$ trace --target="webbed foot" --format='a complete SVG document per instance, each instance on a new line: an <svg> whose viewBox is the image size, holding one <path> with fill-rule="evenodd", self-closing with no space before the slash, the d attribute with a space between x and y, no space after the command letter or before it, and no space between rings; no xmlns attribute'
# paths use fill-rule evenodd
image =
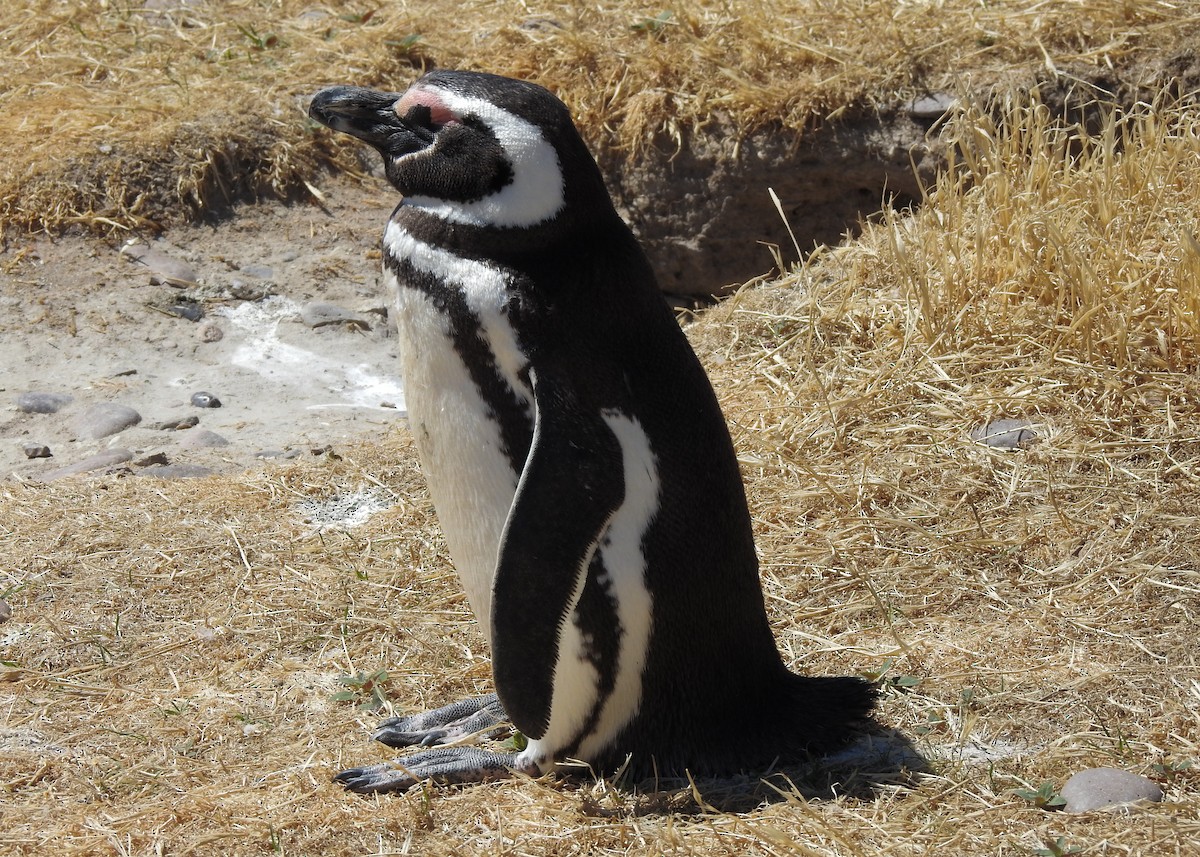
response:
<svg viewBox="0 0 1200 857"><path fill-rule="evenodd" d="M445 784L477 783L507 778L515 772L537 776L540 772L537 765L530 762L520 762L518 753L496 753L468 747L434 749L411 754L390 762L349 769L334 776L334 780L342 784L349 790L360 793L402 792L407 790L420 781L429 780Z"/></svg>
<svg viewBox="0 0 1200 857"><path fill-rule="evenodd" d="M507 717L496 695L490 694L483 697L465 700L423 713L391 718L382 722L371 737L391 747L432 746L450 743L477 733L489 738L499 737L512 728L507 723Z"/></svg>

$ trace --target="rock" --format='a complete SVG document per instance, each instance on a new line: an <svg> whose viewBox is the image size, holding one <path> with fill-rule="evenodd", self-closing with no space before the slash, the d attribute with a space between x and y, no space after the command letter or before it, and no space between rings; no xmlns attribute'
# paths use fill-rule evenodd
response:
<svg viewBox="0 0 1200 857"><path fill-rule="evenodd" d="M72 424L75 434L80 437L97 439L116 434L129 427L138 424L142 418L136 410L127 406L114 403L104 402L93 405L76 417Z"/></svg>
<svg viewBox="0 0 1200 857"><path fill-rule="evenodd" d="M169 460L165 452L160 451L147 456L133 462L135 466L141 467L158 466L164 466L169 464Z"/></svg>
<svg viewBox="0 0 1200 857"><path fill-rule="evenodd" d="M175 259L164 252L146 243L135 239L127 243L120 251L122 255L147 267L151 271L150 284L165 284L180 288L195 286L198 280L195 270L185 263Z"/></svg>
<svg viewBox="0 0 1200 857"><path fill-rule="evenodd" d="M954 107L957 101L955 97L947 93L940 92L927 94L908 103L907 108L910 116L918 120L930 121L940 119Z"/></svg>
<svg viewBox="0 0 1200 857"><path fill-rule="evenodd" d="M17 396L17 411L24 413L52 414L57 412L72 401L73 397L68 394L30 391Z"/></svg>
<svg viewBox="0 0 1200 857"><path fill-rule="evenodd" d="M230 445L230 441L217 433L207 430L197 430L199 431L189 432L180 443L180 446L188 448L209 448L222 447Z"/></svg>
<svg viewBox="0 0 1200 857"><path fill-rule="evenodd" d="M7 601L0 599L0 623L7 622L12 618L13 610L11 606Z"/></svg>
<svg viewBox="0 0 1200 857"><path fill-rule="evenodd" d="M198 329L197 334L201 342L210 343L219 341L224 337L224 332L220 326L212 322L207 322Z"/></svg>
<svg viewBox="0 0 1200 857"><path fill-rule="evenodd" d="M178 301L167 306L166 311L172 314L193 322L198 322L205 316L202 308L199 304L189 301Z"/></svg>
<svg viewBox="0 0 1200 857"><path fill-rule="evenodd" d="M27 444L23 446L23 451L27 459L50 458L52 454L48 446L33 444Z"/></svg>
<svg viewBox="0 0 1200 857"><path fill-rule="evenodd" d="M210 468L198 465L182 464L153 466L138 471L136 475L168 479L191 478L198 478L211 475L216 472Z"/></svg>
<svg viewBox="0 0 1200 857"><path fill-rule="evenodd" d="M270 266L253 264L240 267L240 271L244 274L264 280L271 280L274 276L274 271Z"/></svg>
<svg viewBox="0 0 1200 857"><path fill-rule="evenodd" d="M334 304L322 302L311 302L304 305L301 309L301 319L305 325L314 328L343 323L350 326L365 330L370 330L371 326L367 320L359 315Z"/></svg>
<svg viewBox="0 0 1200 857"><path fill-rule="evenodd" d="M1140 801L1160 802L1163 797L1162 789L1151 780L1124 770L1112 768L1098 768L1081 771L1072 776L1060 791L1066 802L1065 811L1077 813Z"/></svg>
<svg viewBox="0 0 1200 857"><path fill-rule="evenodd" d="M1009 449L1025 449L1039 438L1033 423L1020 419L998 419L975 428L970 431L970 439L994 448Z"/></svg>
<svg viewBox="0 0 1200 857"><path fill-rule="evenodd" d="M193 406L201 408L220 408L222 405L220 401L215 395L202 391L191 394L190 401Z"/></svg>
<svg viewBox="0 0 1200 857"><path fill-rule="evenodd" d="M151 428L159 430L175 431L189 429L195 427L199 422L199 417L194 415L190 415L173 420L166 421L152 425Z"/></svg>
<svg viewBox="0 0 1200 857"><path fill-rule="evenodd" d="M302 455L302 450L296 448L292 448L287 450L275 449L264 449L255 453L255 457L259 458L268 459L282 458L283 459L294 459Z"/></svg>
<svg viewBox="0 0 1200 857"><path fill-rule="evenodd" d="M78 462L42 475L45 482L69 476L77 475L110 467L130 461L134 455L128 449L114 448L90 457Z"/></svg>
<svg viewBox="0 0 1200 857"><path fill-rule="evenodd" d="M229 289L230 295L239 300L254 302L263 300L271 296L274 292L274 284L267 281L262 281L235 279L231 283Z"/></svg>

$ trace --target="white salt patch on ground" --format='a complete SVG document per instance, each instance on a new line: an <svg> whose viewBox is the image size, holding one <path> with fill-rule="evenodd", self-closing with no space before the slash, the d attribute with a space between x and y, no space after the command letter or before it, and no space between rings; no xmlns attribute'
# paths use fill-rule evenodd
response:
<svg viewBox="0 0 1200 857"><path fill-rule="evenodd" d="M299 314L299 306L290 299L276 296L258 303L246 303L217 309L214 314L224 317L245 339L233 352L230 358L233 365L256 372L271 381L308 390L310 395L318 389L337 397L336 401L311 403L308 408L343 407L379 407L381 402L389 402L403 413L403 390L398 377L379 374L371 365L322 354L281 341L278 329L281 321Z"/></svg>
<svg viewBox="0 0 1200 857"><path fill-rule="evenodd" d="M313 527L314 531L329 527L352 528L363 524L373 516L393 505L392 501L386 497L384 492L376 488L361 488L352 493L340 495L326 500L306 500L296 503L294 509Z"/></svg>

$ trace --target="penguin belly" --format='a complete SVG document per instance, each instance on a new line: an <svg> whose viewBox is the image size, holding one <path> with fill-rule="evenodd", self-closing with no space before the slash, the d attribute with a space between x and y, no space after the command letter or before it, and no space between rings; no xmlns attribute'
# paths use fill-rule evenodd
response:
<svg viewBox="0 0 1200 857"><path fill-rule="evenodd" d="M449 331L449 319L430 296L402 287L397 290L397 327L408 417L430 493L453 562L470 605L485 635L489 635L493 577L500 542L519 478L505 452L499 424L489 416L490 409L473 382Z"/></svg>

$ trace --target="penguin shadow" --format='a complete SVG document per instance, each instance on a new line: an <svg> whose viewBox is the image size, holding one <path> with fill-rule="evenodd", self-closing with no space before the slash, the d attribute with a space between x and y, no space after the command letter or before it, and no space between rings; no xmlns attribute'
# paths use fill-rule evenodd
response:
<svg viewBox="0 0 1200 857"><path fill-rule="evenodd" d="M656 815L699 815L709 813L741 813L778 803L832 800L841 797L864 801L873 800L883 792L912 787L930 770L930 762L920 754L911 740L900 731L872 724L852 744L833 754L783 766L754 775L645 779L631 782L619 772L612 777L596 781L593 789L581 789L584 815L614 818Z"/></svg>

